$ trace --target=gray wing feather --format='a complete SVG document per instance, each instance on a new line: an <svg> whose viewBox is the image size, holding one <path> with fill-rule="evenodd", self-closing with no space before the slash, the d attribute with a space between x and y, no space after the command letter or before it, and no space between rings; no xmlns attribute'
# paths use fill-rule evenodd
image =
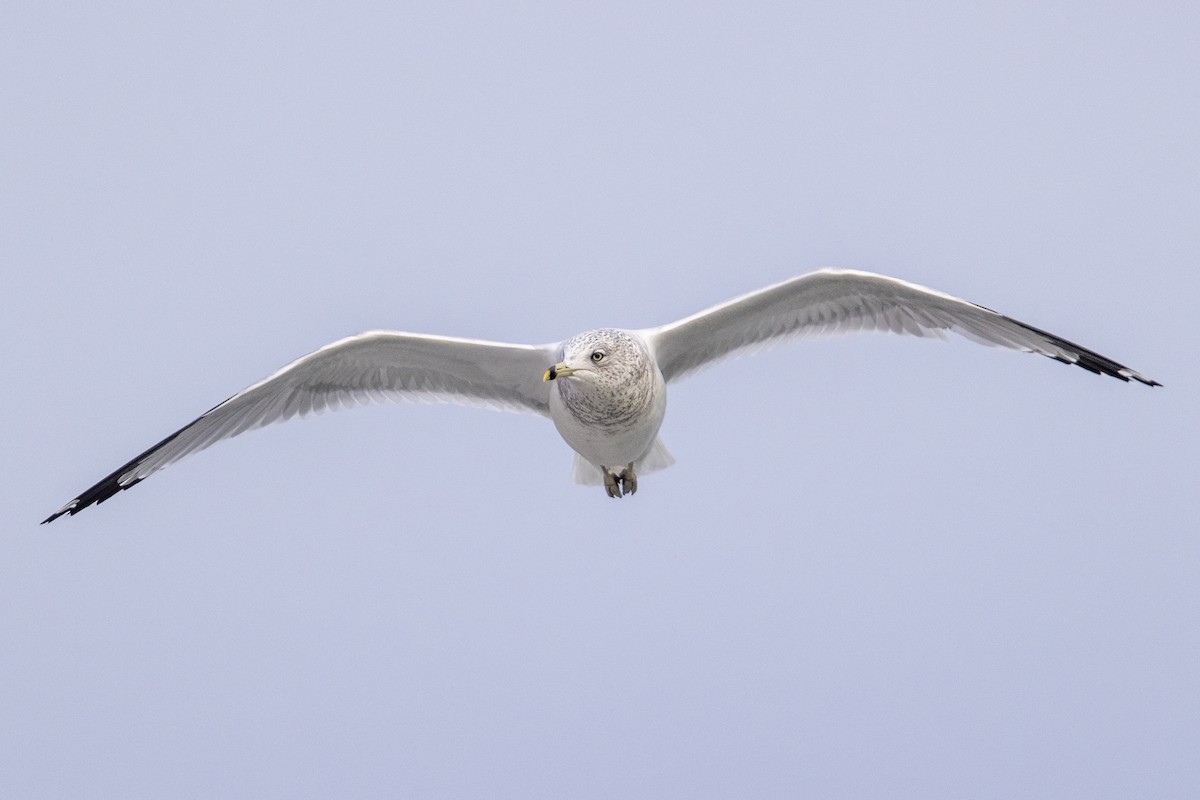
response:
<svg viewBox="0 0 1200 800"><path fill-rule="evenodd" d="M1106 357L1061 338L978 305L935 290L885 276L853 270L824 269L742 296L666 326L639 331L649 342L666 381L676 380L725 357L795 338L820 335L837 335L865 331L885 331L918 336L944 338L944 331L952 331L978 343L1036 353L1101 374L1154 386L1160 384Z"/></svg>
<svg viewBox="0 0 1200 800"><path fill-rule="evenodd" d="M549 385L542 380L543 371L557 356L558 345L529 346L378 330L339 340L295 361L274 374L226 400L110 474L49 517L45 523L103 501L186 456L247 431L293 418L372 403L412 400L448 402L549 415Z"/></svg>

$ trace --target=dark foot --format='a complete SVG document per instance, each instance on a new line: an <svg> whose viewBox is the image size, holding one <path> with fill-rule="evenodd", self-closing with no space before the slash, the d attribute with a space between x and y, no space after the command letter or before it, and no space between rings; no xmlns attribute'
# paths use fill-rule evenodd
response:
<svg viewBox="0 0 1200 800"><path fill-rule="evenodd" d="M617 471L607 467L603 468L605 490L609 497L620 498L625 494L635 494L637 490L637 479L632 463Z"/></svg>

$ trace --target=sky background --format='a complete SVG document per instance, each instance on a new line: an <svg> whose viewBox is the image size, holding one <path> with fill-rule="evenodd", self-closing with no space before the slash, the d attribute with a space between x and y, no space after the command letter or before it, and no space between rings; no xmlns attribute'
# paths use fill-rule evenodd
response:
<svg viewBox="0 0 1200 800"><path fill-rule="evenodd" d="M1200 794L1200 565L1195 305L1200 292L1200 8L1184 3L105 3L7 3L0 26L0 351L6 376L0 427L0 794L7 798L632 797L1192 798ZM230 394L333 339L376 327L531 343L558 341L592 326L654 326L822 265L880 271L962 296L1091 347L1165 383L1154 391L1010 351L881 335L801 343L723 364L672 387L663 438L679 462L618 503L570 482L572 454L547 419L451 406L384 406L275 426L217 446L78 516L36 525L75 494Z"/></svg>

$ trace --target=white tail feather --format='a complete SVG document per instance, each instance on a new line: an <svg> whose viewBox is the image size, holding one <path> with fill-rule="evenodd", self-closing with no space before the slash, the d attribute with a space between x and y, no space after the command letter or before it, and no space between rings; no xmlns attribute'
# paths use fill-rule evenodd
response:
<svg viewBox="0 0 1200 800"><path fill-rule="evenodd" d="M675 459L668 451L660 438L656 437L647 452L634 462L636 471L639 475L667 468L675 463ZM603 473L599 465L595 465L576 453L573 470L573 479L576 484L591 486L603 486Z"/></svg>

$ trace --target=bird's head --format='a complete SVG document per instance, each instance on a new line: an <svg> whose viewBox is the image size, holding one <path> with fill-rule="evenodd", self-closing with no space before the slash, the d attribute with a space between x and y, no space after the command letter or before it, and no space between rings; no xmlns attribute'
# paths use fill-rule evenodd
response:
<svg viewBox="0 0 1200 800"><path fill-rule="evenodd" d="M619 380L619 373L627 372L637 367L643 358L643 349L633 335L624 331L609 329L597 329L576 335L563 344L559 362L549 368L544 375L544 381L567 379L587 384L593 384Z"/></svg>

